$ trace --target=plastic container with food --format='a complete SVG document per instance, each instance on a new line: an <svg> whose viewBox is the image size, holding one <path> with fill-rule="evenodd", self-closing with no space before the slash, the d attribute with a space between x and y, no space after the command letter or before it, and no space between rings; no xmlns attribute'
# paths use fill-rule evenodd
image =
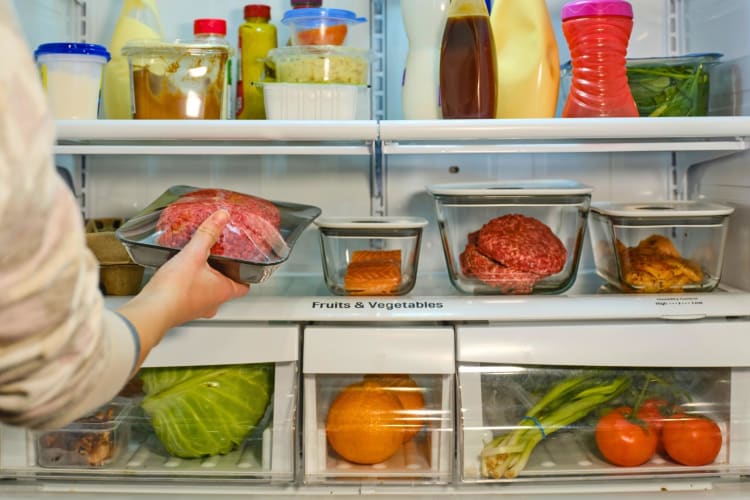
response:
<svg viewBox="0 0 750 500"><path fill-rule="evenodd" d="M44 43L35 50L34 55L40 70L43 85L53 114L56 119L97 119L103 67L110 61L110 54L104 46L94 44L76 43Z"/></svg>
<svg viewBox="0 0 750 500"><path fill-rule="evenodd" d="M287 11L280 22L290 28L290 40L292 45L341 45L345 44L348 32L350 26L365 22L366 18L357 16L354 12L342 9L322 8L301 8Z"/></svg>
<svg viewBox="0 0 750 500"><path fill-rule="evenodd" d="M368 80L370 55L367 50L354 48L333 46L292 46L273 49L268 53L268 64L275 69L276 81L287 83L319 83L365 85Z"/></svg>
<svg viewBox="0 0 750 500"><path fill-rule="evenodd" d="M626 60L628 82L640 116L645 117L673 117L706 116L709 110L710 73L711 67L719 63L722 55L718 53L702 53L671 57L633 58ZM570 88L572 66L569 61L561 66L561 92L560 99L564 102Z"/></svg>
<svg viewBox="0 0 750 500"><path fill-rule="evenodd" d="M720 282L729 218L735 209L723 205L693 201L665 201L656 203L599 203L592 205L589 223L590 235L597 274L616 289L628 292L656 293L703 292L713 290Z"/></svg>
<svg viewBox="0 0 750 500"><path fill-rule="evenodd" d="M133 118L138 119L220 119L222 115L222 105L226 88L226 70L230 47L224 45L208 43L170 43L148 40L134 40L126 44L122 50L122 54L128 57L131 76L131 87Z"/></svg>
<svg viewBox="0 0 750 500"><path fill-rule="evenodd" d="M428 221L420 217L371 217L358 218L338 217L322 218L315 222L319 229L325 281L331 292L338 295L403 295L412 290L416 281L422 232Z"/></svg>
<svg viewBox="0 0 750 500"><path fill-rule="evenodd" d="M434 197L438 223L450 280L459 291L471 294L546 294L564 292L574 283L580 259L592 189L577 182L564 180L529 180L485 183L431 185L427 189Z"/></svg>
<svg viewBox="0 0 750 500"><path fill-rule="evenodd" d="M129 220L116 231L117 238L123 242L133 260L144 267L158 268L181 249L190 239L202 222L215 211L223 209L229 212L230 220L212 248L208 260L210 265L230 278L243 283L259 283L268 279L278 267L288 260L295 242L304 230L320 213L320 209L313 206L266 200L259 197L224 189L210 188L203 189L189 186L172 186L135 217Z"/></svg>
<svg viewBox="0 0 750 500"><path fill-rule="evenodd" d="M129 402L116 400L101 407L94 412L60 429L35 432L35 442L37 462L41 467L72 467L97 468L114 463L127 448L130 434L130 424L127 418L132 406Z"/></svg>
<svg viewBox="0 0 750 500"><path fill-rule="evenodd" d="M356 118L358 101L360 94L366 87L362 85L335 84L290 83L269 83L263 84L266 115L268 119L275 120L352 120Z"/></svg>
<svg viewBox="0 0 750 500"><path fill-rule="evenodd" d="M144 275L144 267L134 263L123 244L115 237L115 232L125 221L121 218L98 218L87 220L85 225L87 245L99 262L99 282L100 288L105 295L121 296L126 295L135 295L140 290Z"/></svg>

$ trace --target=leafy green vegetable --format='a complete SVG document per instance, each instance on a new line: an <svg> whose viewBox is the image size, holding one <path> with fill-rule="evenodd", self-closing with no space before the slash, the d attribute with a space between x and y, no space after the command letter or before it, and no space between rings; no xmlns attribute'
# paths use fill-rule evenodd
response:
<svg viewBox="0 0 750 500"><path fill-rule="evenodd" d="M705 63L701 62L697 64L688 64L664 65L650 64L642 66L628 65L627 70L628 82L639 112L640 116L656 117L663 116L705 116L708 110L709 74Z"/></svg>
<svg viewBox="0 0 750 500"><path fill-rule="evenodd" d="M261 420L269 403L273 389L273 364L257 365L237 365L201 367L155 368L142 369L140 373L145 395L141 406L150 419L156 435L170 454L182 458L193 458L227 453L239 445Z"/></svg>

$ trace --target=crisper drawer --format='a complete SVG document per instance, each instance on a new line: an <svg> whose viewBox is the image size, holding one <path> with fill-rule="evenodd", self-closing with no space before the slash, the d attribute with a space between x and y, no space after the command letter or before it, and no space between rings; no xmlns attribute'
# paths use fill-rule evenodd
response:
<svg viewBox="0 0 750 500"><path fill-rule="evenodd" d="M448 327L403 327L383 328L364 326L316 327L304 329L303 398L304 483L325 483L350 484L354 481L372 481L380 483L448 483L453 479L455 346L453 329Z"/></svg>
<svg viewBox="0 0 750 500"><path fill-rule="evenodd" d="M25 432L4 427L0 447L0 469L5 477L22 476L98 479L108 477L132 480L167 478L185 480L232 480L268 483L292 483L295 478L295 435L298 394L299 330L297 326L248 326L196 323L171 330L152 352L137 375L115 399L92 414L64 428L45 432Z"/></svg>
<svg viewBox="0 0 750 500"><path fill-rule="evenodd" d="M750 371L746 366L750 358L723 344L750 330L746 320L707 323L637 322L626 324L521 324L486 326L460 326L456 328L458 385L458 469L460 482L470 483L667 478L746 474L750 467Z"/></svg>

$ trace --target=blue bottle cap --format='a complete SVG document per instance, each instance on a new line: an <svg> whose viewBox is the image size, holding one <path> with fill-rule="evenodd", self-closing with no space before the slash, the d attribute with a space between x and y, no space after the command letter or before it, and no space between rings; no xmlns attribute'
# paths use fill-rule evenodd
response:
<svg viewBox="0 0 750 500"><path fill-rule="evenodd" d="M50 54L70 54L89 55L101 57L108 61L112 58L105 46L95 44L77 43L57 42L59 43L47 43L39 45L33 54L36 60L40 56Z"/></svg>

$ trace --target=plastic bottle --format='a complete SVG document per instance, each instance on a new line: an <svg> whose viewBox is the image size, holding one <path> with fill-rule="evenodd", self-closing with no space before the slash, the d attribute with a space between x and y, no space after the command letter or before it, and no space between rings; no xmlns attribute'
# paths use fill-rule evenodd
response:
<svg viewBox="0 0 750 500"><path fill-rule="evenodd" d="M442 112L444 119L494 118L496 111L496 75L494 49L488 13L484 0L453 0L450 5L442 40L440 58L440 89Z"/></svg>
<svg viewBox="0 0 750 500"><path fill-rule="evenodd" d="M229 47L229 44L226 38L227 26L225 19L205 18L194 20L193 32L197 42L222 45ZM225 91L222 97L222 110L221 119L227 119L233 116L232 107L231 54L227 61L227 69L225 79Z"/></svg>
<svg viewBox="0 0 750 500"><path fill-rule="evenodd" d="M633 12L631 4L624 0L575 0L564 5L562 10L563 32L570 48L572 67L572 75L570 91L562 113L562 117L638 117L638 111L628 84L626 69L626 55L633 24Z"/></svg>
<svg viewBox="0 0 750 500"><path fill-rule="evenodd" d="M275 26L269 23L271 16L271 8L267 5L252 4L245 6L244 11L245 22L240 26L238 46L240 55L240 62L238 66L236 113L236 119L265 119L265 113L264 98L262 88L256 84L265 77L265 58L270 49L277 48L277 31Z"/></svg>
<svg viewBox="0 0 750 500"><path fill-rule="evenodd" d="M104 68L102 87L102 105L104 117L108 119L132 119L132 110L130 84L130 71L127 57L122 56L121 49L129 40L140 39L162 39L163 35L158 11L154 0L124 0L123 5L108 48L111 54L112 59Z"/></svg>
<svg viewBox="0 0 750 500"><path fill-rule="evenodd" d="M409 45L402 83L402 100L403 118L408 119L439 119L441 115L439 99L439 66L441 41L446 19L449 0L410 0L401 2L401 13Z"/></svg>
<svg viewBox="0 0 750 500"><path fill-rule="evenodd" d="M548 9L545 0L495 0L491 13L490 19L495 47L497 78L497 118L550 118L555 117L560 77L558 47Z"/></svg>

